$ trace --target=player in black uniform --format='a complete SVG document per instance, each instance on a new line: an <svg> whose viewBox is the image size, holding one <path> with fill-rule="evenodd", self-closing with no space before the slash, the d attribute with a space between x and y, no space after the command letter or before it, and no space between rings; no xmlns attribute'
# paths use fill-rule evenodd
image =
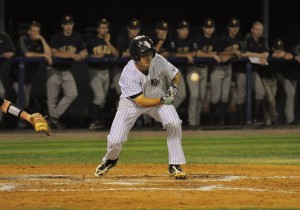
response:
<svg viewBox="0 0 300 210"><path fill-rule="evenodd" d="M272 57L277 62L273 64L271 63L272 68L276 68L275 69L276 76L279 82L282 86L285 93L285 103L284 107L285 121L287 125L294 124L295 122L294 107L296 90L298 81L297 80L297 73L295 68L294 67L294 63L290 62L286 62L286 61L290 61L293 59L293 55L285 50L284 41L281 39L277 39L273 42L272 49Z"/></svg>
<svg viewBox="0 0 300 210"><path fill-rule="evenodd" d="M229 94L231 85L232 77L232 64L231 62L233 58L239 58L241 55L241 49L242 45L241 40L239 33L240 23L235 17L229 20L227 27L228 27L228 33L221 35L219 39L218 50L220 59L220 63L216 64L213 69L210 75L211 91L211 107L213 108L211 111L212 119L215 114L217 106L219 109L217 124L221 125L225 124L225 117L227 113L229 98Z"/></svg>
<svg viewBox="0 0 300 210"><path fill-rule="evenodd" d="M90 112L91 116L91 121L89 129L99 129L103 128L103 109L106 101L106 97L109 90L110 82L110 75L111 65L108 63L90 63L89 67L90 85L93 91L94 97ZM110 23L107 19L102 19L98 21L97 28L97 35L91 37L87 39L87 47L90 57L96 58L100 58L119 57L119 51L115 48L111 42L111 37L109 33L109 29Z"/></svg>
<svg viewBox="0 0 300 210"><path fill-rule="evenodd" d="M178 69L180 69L181 77L181 78L178 89L179 89L178 93L176 96L174 103L175 108L177 108L183 101L186 97L186 88L184 79L188 71L189 71L193 68L194 64L194 59L195 53L197 48L193 38L194 38L190 33L190 26L188 22L186 21L181 21L177 24L176 29L176 34L172 37L174 37L173 40L174 44L172 44L172 48L174 48L172 51L172 56L174 57L181 58L185 58L187 59L187 63L181 64L175 64Z"/></svg>
<svg viewBox="0 0 300 210"><path fill-rule="evenodd" d="M189 115L189 124L192 126L198 126L200 122L200 114L195 113L201 113L203 102L206 94L206 90L208 74L208 68L212 69L214 64L221 62L220 58L217 53L217 49L218 39L217 35L215 33L215 20L209 18L204 21L201 33L196 36L195 40L197 47L196 57L205 58L212 58L213 62L208 64L206 63L202 63L196 64L197 69L189 72L187 76L187 82L191 93L190 100L189 108L189 112L194 113ZM217 108L210 104L210 111L214 112L213 110ZM195 106L197 111L193 111Z"/></svg>
<svg viewBox="0 0 300 210"><path fill-rule="evenodd" d="M172 49L173 48L174 49L172 36L171 35L169 32L169 24L167 21L163 20L162 20L158 22L155 27L155 30L149 33L149 37L152 39L155 46L157 50L157 54L158 53L166 58L170 56L170 52Z"/></svg>
<svg viewBox="0 0 300 210"><path fill-rule="evenodd" d="M70 70L71 68L71 62L65 63L54 63L52 68L48 69L47 82L47 87L48 109L50 118L50 122L53 128L62 129L64 128L59 119L62 115L76 98L78 94L76 85L75 80ZM74 25L74 21L72 16L67 15L62 18L61 25L63 30L57 33L52 36L50 44L53 55L58 58L67 59L71 59L76 62L81 61L87 57L87 52L85 43L82 37L79 33L73 31ZM64 89L63 90L63 97L59 99L60 88Z"/></svg>
<svg viewBox="0 0 300 210"><path fill-rule="evenodd" d="M254 118L252 123L255 125L263 125L264 123L262 119L262 103L265 96L265 90L262 83L261 79L257 72L261 68L267 65L267 59L269 55L269 49L265 40L263 36L263 26L261 22L257 21L252 24L251 34L247 35L244 42L245 49L244 50L245 52L241 54L242 57L246 57L250 58L254 57L258 59L258 63L252 63L252 82L255 93L255 101L254 114ZM239 72L237 76L237 103L238 107L242 107L245 101L246 93L246 75L244 69L243 72Z"/></svg>
<svg viewBox="0 0 300 210"><path fill-rule="evenodd" d="M33 21L29 26L27 33L27 35L20 37L17 46L17 52L19 56L29 57L44 58L48 65L52 65L53 63L52 58L52 54L50 48L48 44L44 38L40 33L41 29L41 24L35 21ZM24 87L25 109L28 108L32 98L31 95L32 84L38 75L38 71L41 67L46 70L45 62L34 62L30 63L25 63L25 85ZM19 71L17 67L15 75L13 86L16 92L18 93L19 86L18 77L18 73ZM42 103L36 98L34 100L39 105ZM31 110L34 111L40 111L38 110Z"/></svg>
<svg viewBox="0 0 300 210"><path fill-rule="evenodd" d="M15 54L15 48L10 38L7 34L3 33L0 32L0 58L5 58L3 59L8 60L12 58ZM0 97L4 98L5 96L5 89L2 80L4 80L4 78L3 78L1 77L5 75L1 72L0 78ZM0 62L0 71L2 72L3 68L3 63L6 63L4 62ZM1 122L3 114L2 115L2 111L0 111L0 122Z"/></svg>

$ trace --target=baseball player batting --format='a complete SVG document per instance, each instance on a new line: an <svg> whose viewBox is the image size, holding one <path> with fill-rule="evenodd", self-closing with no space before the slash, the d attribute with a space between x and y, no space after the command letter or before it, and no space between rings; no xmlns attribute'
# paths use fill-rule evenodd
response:
<svg viewBox="0 0 300 210"><path fill-rule="evenodd" d="M175 95L177 94L178 88L177 88L180 78L178 69L160 55L156 54L156 49L151 39L146 36L137 36L132 40L129 48L131 59L123 69L119 82L121 89L121 94L118 109L108 136L108 141L107 152L103 159L103 162L97 167L94 175L98 177L107 173L110 169L116 165L121 151L122 145L127 139L128 134L138 117L143 114L148 114L156 120L162 123L163 127L167 130L167 143L169 155L169 175L178 179L185 179L186 175L179 165L187 163L186 162L181 143L182 139L182 134L181 121L173 105ZM164 75L173 83L165 95L162 90Z"/></svg>

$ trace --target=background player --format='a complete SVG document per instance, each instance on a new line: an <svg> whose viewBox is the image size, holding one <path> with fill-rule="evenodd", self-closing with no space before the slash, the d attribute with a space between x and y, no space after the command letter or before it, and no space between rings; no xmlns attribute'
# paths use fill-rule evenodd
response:
<svg viewBox="0 0 300 210"><path fill-rule="evenodd" d="M99 129L103 128L103 109L106 101L106 97L109 90L110 78L110 73L111 65L108 63L89 63L89 69L90 85L93 91L94 97L90 112L91 116L91 121L89 129ZM108 20L102 18L97 25L97 35L91 37L87 39L87 48L89 53L91 57L97 58L112 57L119 57L119 51L113 46L111 42L111 38L109 32L109 28L110 24Z"/></svg>
<svg viewBox="0 0 300 210"><path fill-rule="evenodd" d="M130 54L132 58L124 68L120 80L120 84L122 93L120 99L119 106L108 137L108 141L107 152L102 162L96 169L95 176L99 176L103 175L112 167L117 163L121 151L122 145L126 140L129 132L138 117L143 114L148 114L152 117L161 122L164 128L167 129L167 141L169 156L169 174L177 178L185 178L186 174L181 169L180 164L186 164L185 158L181 144L182 136L181 122L175 108L171 105L177 92L177 87L180 79L178 69L161 56L155 53L156 50L152 41L149 37L143 36L138 36L131 41L130 48ZM165 96L162 90L162 83L164 75L174 82Z"/></svg>
<svg viewBox="0 0 300 210"><path fill-rule="evenodd" d="M264 123L262 120L262 103L265 96L265 90L262 83L261 79L257 72L261 68L267 64L267 59L269 55L269 49L267 45L263 36L263 26L261 22L257 21L252 24L251 33L246 36L244 43L245 48L244 51L246 51L240 55L243 57L255 57L259 58L260 64L252 64L252 80L253 88L255 92L255 101L254 114L253 125L263 125ZM246 74L244 69L243 72L239 72L237 75L237 103L240 107L240 105L244 104L246 95Z"/></svg>
<svg viewBox="0 0 300 210"><path fill-rule="evenodd" d="M188 121L190 127L195 127L199 126L200 122L200 116L204 99L205 98L207 82L208 74L208 68L211 68L210 64L204 63L197 63L194 68L188 70L188 73L186 79L190 92L189 108ZM196 36L195 41L197 46L196 57L205 58L212 58L216 62L220 62L220 58L217 54L217 38L214 33L215 33L215 20L209 18L204 21L202 28L202 31Z"/></svg>
<svg viewBox="0 0 300 210"><path fill-rule="evenodd" d="M59 129L63 129L66 127L58 120L76 98L78 94L76 85L75 80L70 70L72 65L69 61L68 63L57 63L53 65L53 68L48 69L47 82L47 97L48 109L50 118L50 122L53 128ZM61 22L61 26L63 30L57 33L52 36L50 44L53 55L58 58L68 58L78 62L86 58L88 54L86 48L84 41L82 37L79 33L73 31L74 25L74 21L72 16L67 15L63 17ZM61 86L63 89L64 96L59 100L59 95Z"/></svg>
<svg viewBox="0 0 300 210"><path fill-rule="evenodd" d="M241 39L239 35L239 29L240 25L238 20L235 18L229 20L227 27L228 28L228 32L219 38L218 47L220 62L214 66L210 75L211 91L211 108L210 113L212 117L216 116L216 109L220 110L218 116L217 124L221 125L225 125L225 119L227 112L229 99L229 95L232 77L232 66L231 62L232 58L241 57Z"/></svg>
<svg viewBox="0 0 300 210"><path fill-rule="evenodd" d="M41 29L41 24L35 21L33 21L29 26L27 33L27 35L21 36L17 44L17 51L20 56L31 57L39 57L44 58L48 65L53 65L51 49L48 44L44 38L40 33ZM25 74L24 99L25 97L25 109L29 107L30 102L32 85L38 74L38 71L43 64L43 70L46 70L46 67L43 62L34 62L30 63L26 63L25 66L26 73ZM19 84L18 81L18 74L19 70L18 68L15 80L13 84L16 93L18 93ZM37 98L35 101L38 102Z"/></svg>
<svg viewBox="0 0 300 210"><path fill-rule="evenodd" d="M6 59L7 60L11 59L15 54L15 48L10 38L7 34L3 33L0 32L0 57L2 57ZM4 98L5 96L5 89L2 80L5 78L1 78L5 75L2 72L2 66L4 62L0 62L0 69L1 73L0 78L0 97ZM2 120L2 111L0 111L0 123Z"/></svg>

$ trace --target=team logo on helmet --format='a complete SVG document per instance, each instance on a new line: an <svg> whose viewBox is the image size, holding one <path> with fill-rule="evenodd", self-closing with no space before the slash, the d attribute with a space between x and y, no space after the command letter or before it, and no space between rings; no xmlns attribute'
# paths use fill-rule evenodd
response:
<svg viewBox="0 0 300 210"><path fill-rule="evenodd" d="M146 48L151 48L151 44L147 41L144 41L144 44L148 47Z"/></svg>

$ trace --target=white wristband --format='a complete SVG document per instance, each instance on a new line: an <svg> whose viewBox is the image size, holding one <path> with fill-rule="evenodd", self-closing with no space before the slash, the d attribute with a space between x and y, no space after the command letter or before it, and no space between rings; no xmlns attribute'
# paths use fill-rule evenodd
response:
<svg viewBox="0 0 300 210"><path fill-rule="evenodd" d="M19 117L23 110L16 106L16 105L12 103L8 106L7 113L9 113L17 117Z"/></svg>

